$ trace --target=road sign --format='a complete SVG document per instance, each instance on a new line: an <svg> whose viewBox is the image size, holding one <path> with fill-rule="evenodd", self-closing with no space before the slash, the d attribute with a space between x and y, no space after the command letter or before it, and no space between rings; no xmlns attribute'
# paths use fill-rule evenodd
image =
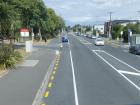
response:
<svg viewBox="0 0 140 105"><path fill-rule="evenodd" d="M20 31L21 37L29 37L29 29L25 28L22 28Z"/></svg>

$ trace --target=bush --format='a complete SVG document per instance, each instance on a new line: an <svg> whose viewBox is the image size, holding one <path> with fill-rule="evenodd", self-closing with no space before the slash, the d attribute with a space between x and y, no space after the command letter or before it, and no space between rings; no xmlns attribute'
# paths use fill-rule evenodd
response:
<svg viewBox="0 0 140 105"><path fill-rule="evenodd" d="M0 70L10 69L15 68L15 64L21 60L22 58L21 54L17 51L15 51L11 48L7 46L0 46Z"/></svg>

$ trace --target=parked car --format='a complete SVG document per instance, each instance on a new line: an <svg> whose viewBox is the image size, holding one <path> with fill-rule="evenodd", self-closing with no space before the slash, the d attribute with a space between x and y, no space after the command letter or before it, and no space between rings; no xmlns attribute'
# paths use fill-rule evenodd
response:
<svg viewBox="0 0 140 105"><path fill-rule="evenodd" d="M95 41L95 45L100 45L104 46L104 40L101 38L96 38Z"/></svg>
<svg viewBox="0 0 140 105"><path fill-rule="evenodd" d="M62 42L68 42L68 37L65 35L66 36L62 36Z"/></svg>
<svg viewBox="0 0 140 105"><path fill-rule="evenodd" d="M129 47L129 52L135 54L140 54L140 45L133 45Z"/></svg>

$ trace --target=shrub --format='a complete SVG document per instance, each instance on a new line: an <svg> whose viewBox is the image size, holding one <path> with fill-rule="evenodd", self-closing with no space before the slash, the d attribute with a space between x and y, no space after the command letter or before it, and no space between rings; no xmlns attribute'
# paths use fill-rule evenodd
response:
<svg viewBox="0 0 140 105"><path fill-rule="evenodd" d="M15 64L21 60L22 58L21 54L17 51L15 51L11 48L8 46L0 46L0 70L10 69L15 68Z"/></svg>

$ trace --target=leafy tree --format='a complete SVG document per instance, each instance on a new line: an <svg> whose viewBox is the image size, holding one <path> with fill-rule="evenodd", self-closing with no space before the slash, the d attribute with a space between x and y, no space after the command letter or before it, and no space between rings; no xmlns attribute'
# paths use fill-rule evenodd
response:
<svg viewBox="0 0 140 105"><path fill-rule="evenodd" d="M114 25L113 24L112 31L112 39L121 38L121 30L122 32L124 27L122 25L118 24Z"/></svg>
<svg viewBox="0 0 140 105"><path fill-rule="evenodd" d="M20 28L25 27L29 29L31 34L32 30L33 30L35 34L39 33L44 35L47 36L47 35L52 37L56 36L65 25L64 20L59 16L57 16L54 10L49 8L49 10L46 6L43 1L44 0L0 0L0 28L1 36L7 37L11 37L15 36L18 38L20 37L20 33L19 32Z"/></svg>
<svg viewBox="0 0 140 105"><path fill-rule="evenodd" d="M138 23L136 24L127 24L129 25L125 26L123 32L124 30L123 36L124 42L128 42L128 29L131 29L133 34L139 34L140 32L139 24Z"/></svg>

